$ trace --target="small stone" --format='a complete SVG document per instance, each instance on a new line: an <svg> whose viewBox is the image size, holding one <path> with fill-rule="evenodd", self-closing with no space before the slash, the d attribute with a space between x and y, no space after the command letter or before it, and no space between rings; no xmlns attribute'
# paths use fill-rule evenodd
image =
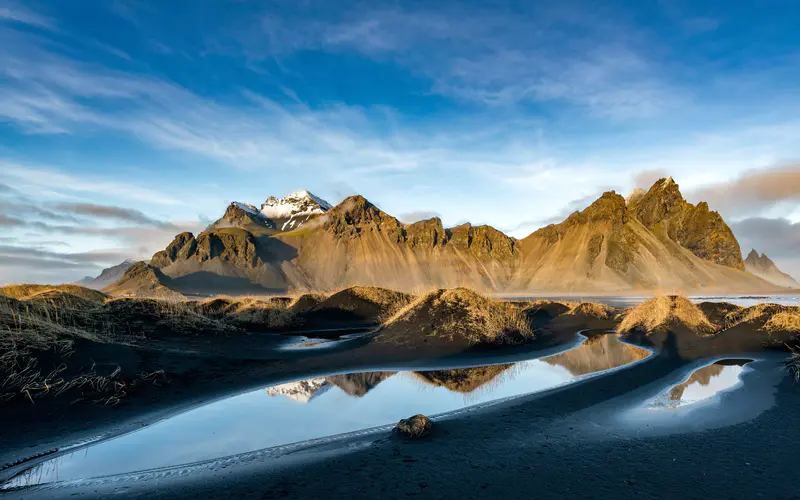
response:
<svg viewBox="0 0 800 500"><path fill-rule="evenodd" d="M418 439L423 438L429 435L432 429L432 423L430 419L422 414L418 414L409 418L400 420L394 429L394 432L410 439Z"/></svg>

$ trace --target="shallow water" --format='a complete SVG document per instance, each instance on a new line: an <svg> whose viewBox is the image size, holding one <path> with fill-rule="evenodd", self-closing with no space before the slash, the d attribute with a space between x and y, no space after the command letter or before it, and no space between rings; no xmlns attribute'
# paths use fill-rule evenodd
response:
<svg viewBox="0 0 800 500"><path fill-rule="evenodd" d="M753 296L729 295L689 296L690 300L695 303L708 302L728 302L743 307L749 307L760 304L771 303L788 306L800 306L800 294L794 294L766 295ZM505 297L519 300L528 299L533 300L540 299L591 302L605 304L612 307L625 308L637 305L653 297L651 296L609 296L541 296L537 297L521 296Z"/></svg>
<svg viewBox="0 0 800 500"><path fill-rule="evenodd" d="M389 424L417 413L432 415L461 409L473 405L544 390L572 382L594 373L623 366L647 357L650 352L621 342L613 335L604 335L593 339L569 351L542 359L478 367L414 372L373 372L333 375L273 386L208 404L134 432L51 459L12 479L4 488L117 474L190 463Z"/></svg>
<svg viewBox="0 0 800 500"><path fill-rule="evenodd" d="M721 360L707 366L695 370L686 381L673 387L652 401L647 407L654 409L666 409L686 406L710 399L720 394L737 387L742 383L740 377L745 369L745 365L753 360L747 359L732 359L728 360Z"/></svg>

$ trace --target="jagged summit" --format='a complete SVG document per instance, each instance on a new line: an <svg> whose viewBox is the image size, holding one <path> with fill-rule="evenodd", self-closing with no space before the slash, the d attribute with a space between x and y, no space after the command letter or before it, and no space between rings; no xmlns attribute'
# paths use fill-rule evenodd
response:
<svg viewBox="0 0 800 500"><path fill-rule="evenodd" d="M219 229L231 227L236 227L253 230L252 226L283 231L290 231L298 228L315 216L325 213L332 208L328 202L305 190L292 193L282 199L271 195L262 205L260 209L249 203L234 201L228 206L224 215L208 228L211 229Z"/></svg>
<svg viewBox="0 0 800 500"><path fill-rule="evenodd" d="M689 203L684 199L676 182L670 177L659 179L648 191L629 207L630 212L650 231L673 240L702 259L741 270L745 269L739 245L730 228L717 211L710 211L707 202L701 202L696 205Z"/></svg>
<svg viewBox="0 0 800 500"><path fill-rule="evenodd" d="M274 222L277 228L284 231L296 229L313 217L324 213L333 208L328 202L314 195L308 191L304 190L292 193L282 199L271 196L262 204L260 214L267 219Z"/></svg>
<svg viewBox="0 0 800 500"><path fill-rule="evenodd" d="M760 254L752 248L745 261L746 270L774 284L790 288L800 288L800 284L790 275L781 271L769 257L765 253Z"/></svg>
<svg viewBox="0 0 800 500"><path fill-rule="evenodd" d="M271 220L260 213L257 208L250 204L239 202L232 202L228 207L223 217L213 224L211 228L240 227L251 224L268 228L275 228L275 223Z"/></svg>
<svg viewBox="0 0 800 500"><path fill-rule="evenodd" d="M150 263L181 286L191 285L191 293L225 290L272 293L294 290L320 290L352 285L368 285L411 291L429 287L446 288L465 286L504 292L663 290L763 293L776 290L776 286L746 271L738 242L720 215L703 202L694 205L685 201L676 182L666 177L627 199L609 190L582 211L574 212L561 223L548 226L519 241L490 226L474 226L468 223L446 229L438 217L405 224L361 196L350 196L334 207L310 193L301 191L280 199L270 197L258 211L250 204L234 203L219 222L196 237L188 233L178 235L166 249L154 255ZM261 220L274 224L268 228Z"/></svg>

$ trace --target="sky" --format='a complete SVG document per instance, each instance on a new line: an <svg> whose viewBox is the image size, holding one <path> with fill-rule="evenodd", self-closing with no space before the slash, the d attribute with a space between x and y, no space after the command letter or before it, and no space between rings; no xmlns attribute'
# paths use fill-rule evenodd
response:
<svg viewBox="0 0 800 500"><path fill-rule="evenodd" d="M800 33L797 0L711 1L706 0L513 2L509 1L293 1L0 0L0 283L72 281L129 258L147 259L183 230L199 232L236 200L260 205L266 198L306 189L334 204L356 192L405 222L439 215L446 226L466 222L489 224L519 238L584 208L607 189L623 194L671 175L690 202L707 201L726 218L747 254L751 247L768 254L783 269L800 278Z"/></svg>

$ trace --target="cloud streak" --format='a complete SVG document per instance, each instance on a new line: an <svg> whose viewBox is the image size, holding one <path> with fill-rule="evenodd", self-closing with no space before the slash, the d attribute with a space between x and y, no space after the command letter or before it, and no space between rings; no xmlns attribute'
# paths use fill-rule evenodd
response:
<svg viewBox="0 0 800 500"><path fill-rule="evenodd" d="M174 230L175 226L166 222L156 220L135 209L125 208L114 206L93 204L89 203L59 203L54 206L56 210L71 212L78 215L96 218L107 219L144 225L149 225Z"/></svg>
<svg viewBox="0 0 800 500"><path fill-rule="evenodd" d="M707 201L710 206L729 214L741 215L761 212L781 202L795 203L800 202L800 164L790 164L768 169L746 171L730 181L700 187L690 192L689 196L695 199Z"/></svg>
<svg viewBox="0 0 800 500"><path fill-rule="evenodd" d="M256 31L245 32L243 43L257 57L285 57L301 51L354 52L379 60L393 60L430 79L434 93L489 105L506 105L529 101L561 101L583 107L600 116L622 119L653 116L683 100L681 91L669 83L653 57L641 51L645 43L610 20L611 16L582 19L569 12L549 7L529 7L524 15L497 7L489 11L475 7L440 6L438 10L375 6L369 9L360 4L336 20L303 17L286 19L273 12L264 14ZM581 37L572 36L576 29L582 33Z"/></svg>

